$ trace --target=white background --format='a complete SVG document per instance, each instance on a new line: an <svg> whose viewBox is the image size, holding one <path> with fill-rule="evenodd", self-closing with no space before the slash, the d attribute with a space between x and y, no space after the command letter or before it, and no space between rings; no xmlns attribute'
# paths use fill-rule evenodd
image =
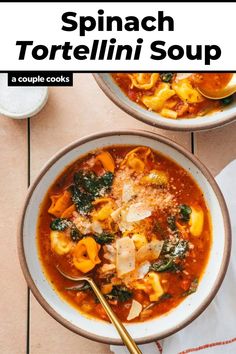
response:
<svg viewBox="0 0 236 354"><path fill-rule="evenodd" d="M0 3L0 70L4 71L15 70L61 70L84 71L97 71L120 70L138 71L147 70L151 71L166 70L183 71L210 70L236 71L236 54L235 25L236 3L112 3L68 3ZM127 61L123 60L117 61L93 61L85 60L81 61L74 59L65 61L59 53L55 60L36 60L32 58L30 49L27 53L25 60L18 60L20 47L15 45L17 40L33 40L35 45L42 44L49 46L53 44L62 44L66 41L70 41L72 45L85 44L90 47L93 39L108 39L116 37L118 44L129 44L136 43L136 39L142 37L144 41L140 61ZM71 11L77 12L81 16L93 15L96 19L98 9L103 9L106 15L112 16L117 15L123 18L127 16L136 16L140 18L150 15L156 17L158 11L164 11L164 15L168 15L174 18L175 32L160 32L156 30L152 32L147 32L143 30L139 32L99 32L95 30L87 33L85 37L79 37L79 31L67 32L60 30L63 24L61 17L64 12ZM166 42L166 50L170 45L178 44L184 47L188 44L210 45L215 44L221 47L222 52L221 58L216 61L211 61L211 66L204 66L204 60L189 61L186 57L177 61L167 59L160 61L150 59L151 52L150 43L156 40L162 40Z"/></svg>

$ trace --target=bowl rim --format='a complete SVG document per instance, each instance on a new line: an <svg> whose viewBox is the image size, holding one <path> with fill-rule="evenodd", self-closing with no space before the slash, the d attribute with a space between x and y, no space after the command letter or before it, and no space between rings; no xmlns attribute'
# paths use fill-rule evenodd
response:
<svg viewBox="0 0 236 354"><path fill-rule="evenodd" d="M39 182L53 164L65 154L78 147L83 144L102 137L108 137L116 135L132 135L149 138L167 145L181 153L197 167L205 177L212 188L218 200L221 210L223 219L225 243L222 261L218 275L211 291L196 311L191 316L189 319L184 320L177 325L161 335L157 335L145 336L135 341L139 344L143 344L148 343L165 338L175 333L189 324L204 311L216 295L225 276L229 262L231 249L231 229L228 211L223 195L217 183L212 175L206 167L201 162L197 157L180 145L170 139L157 134L142 130L115 130L91 134L77 140L66 146L53 155L51 159L45 164L29 188L25 199L19 220L17 235L17 247L20 264L26 281L30 289L37 300L47 313L53 317L58 322L73 332L91 340L103 343L117 345L123 345L122 339L110 339L106 337L97 335L82 329L74 325L59 314L50 306L45 298L41 294L33 280L28 267L24 251L23 238L24 220L28 204L35 189Z"/></svg>
<svg viewBox="0 0 236 354"><path fill-rule="evenodd" d="M147 115L144 110L137 110L132 107L121 100L119 98L111 89L107 84L103 78L103 74L113 74L111 73L107 73L94 73L93 76L98 85L106 95L109 98L120 108L128 114L137 119L149 125L163 129L174 131L197 131L208 130L223 126L232 122L236 119L236 111L230 113L227 117L223 118L219 121L210 122L206 120L205 122L200 125L195 124L194 120L198 118L189 119L189 123L187 122L183 125L176 126L172 126L171 121L172 123L173 119L163 118L163 121L155 120Z"/></svg>

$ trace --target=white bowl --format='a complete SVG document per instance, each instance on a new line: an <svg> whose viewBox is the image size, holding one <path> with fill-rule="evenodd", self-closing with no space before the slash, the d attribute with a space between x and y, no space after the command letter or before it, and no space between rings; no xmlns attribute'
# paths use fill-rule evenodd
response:
<svg viewBox="0 0 236 354"><path fill-rule="evenodd" d="M48 87L44 86L37 87L27 86L8 86L8 74L4 73L0 73L0 114L4 115L4 116L16 119L22 119L31 117L35 115L43 108L47 101L48 97Z"/></svg>
<svg viewBox="0 0 236 354"><path fill-rule="evenodd" d="M49 282L46 277L39 259L36 238L37 221L40 205L47 191L58 175L63 171L66 166L85 154L92 150L106 146L118 144L144 145L160 152L175 161L191 174L203 192L212 218L213 242L208 263L197 292L188 297L179 305L168 313L157 318L142 323L128 324L127 328L137 343L147 343L165 337L184 327L200 314L208 305L215 295L224 277L229 260L231 240L228 214L223 197L214 179L208 171L194 156L178 145L163 137L143 131L120 131L96 134L81 139L62 150L48 162L32 185L28 193L23 210L20 223L18 243L20 260L24 274L29 286L37 299L47 312L62 324L71 330L90 339L108 343L121 344L121 340L114 327L110 324L99 320L88 318L84 316L60 297Z"/></svg>
<svg viewBox="0 0 236 354"><path fill-rule="evenodd" d="M150 111L129 99L112 78L111 74L105 73L100 74L94 74L95 79L100 87L109 98L118 106L133 117L138 119L148 124L164 129L182 131L195 131L211 129L232 122L236 117L236 100L231 105L227 106L221 111L215 112L205 116L201 117L188 118L178 119L174 119L166 118L155 112Z"/></svg>

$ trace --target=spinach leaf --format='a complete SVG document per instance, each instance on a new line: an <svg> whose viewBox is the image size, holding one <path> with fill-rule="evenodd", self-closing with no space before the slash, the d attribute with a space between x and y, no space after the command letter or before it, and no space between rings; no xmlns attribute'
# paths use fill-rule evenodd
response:
<svg viewBox="0 0 236 354"><path fill-rule="evenodd" d="M169 82L171 81L173 77L173 73L162 73L161 72L160 77L163 82Z"/></svg>
<svg viewBox="0 0 236 354"><path fill-rule="evenodd" d="M76 224L72 224L70 230L70 235L73 242L78 242L82 237L81 233L79 231L75 225Z"/></svg>
<svg viewBox="0 0 236 354"><path fill-rule="evenodd" d="M107 293L106 298L112 300L116 300L120 302L124 302L127 301L132 298L133 294L130 290L123 286L113 286L113 287L112 291L108 294Z"/></svg>
<svg viewBox="0 0 236 354"><path fill-rule="evenodd" d="M92 203L94 199L95 198L91 195L87 193L81 191L75 186L77 185L72 185L70 188L70 189L72 196L72 200L76 207L78 211L79 211L84 214L86 214L92 210Z"/></svg>
<svg viewBox="0 0 236 354"><path fill-rule="evenodd" d="M96 197L98 197L109 190L113 182L114 175L110 172L106 172L103 176L97 176L94 172L90 172L78 171L74 176L74 184L70 188L72 195L72 200L79 212L86 214L92 210L92 203Z"/></svg>
<svg viewBox="0 0 236 354"><path fill-rule="evenodd" d="M79 171L75 173L73 178L74 180L75 185L78 186L83 186L84 182L84 175L85 175L83 171L84 170L79 170Z"/></svg>
<svg viewBox="0 0 236 354"><path fill-rule="evenodd" d="M184 204L183 204L179 206L179 218L181 221L188 222L190 220L190 216L192 212L192 210L188 205Z"/></svg>
<svg viewBox="0 0 236 354"><path fill-rule="evenodd" d="M105 188L110 188L112 185L114 177L114 174L111 172L106 172L105 174L100 177L101 182L102 186L107 187Z"/></svg>
<svg viewBox="0 0 236 354"><path fill-rule="evenodd" d="M183 293L182 296L187 296L193 293L195 293L198 287L198 278L195 278L192 282L188 290Z"/></svg>
<svg viewBox="0 0 236 354"><path fill-rule="evenodd" d="M220 100L223 106L224 105L225 106L231 104L233 102L234 96L232 95L227 97L226 97Z"/></svg>
<svg viewBox="0 0 236 354"><path fill-rule="evenodd" d="M163 238L165 236L165 232L164 228L158 220L154 225L152 230L153 232L158 234Z"/></svg>
<svg viewBox="0 0 236 354"><path fill-rule="evenodd" d="M105 189L106 190L110 188L112 184L114 176L112 172L107 172L103 175L102 176L98 176L93 172L91 171L89 172L80 171L74 174L74 182L78 189L81 189L90 194L95 198L96 197L100 196L102 191Z"/></svg>
<svg viewBox="0 0 236 354"><path fill-rule="evenodd" d="M68 227L68 221L67 219L57 218L53 220L50 225L51 230L56 231L63 231L67 229Z"/></svg>
<svg viewBox="0 0 236 354"><path fill-rule="evenodd" d="M84 175L84 177L83 184L84 188L87 192L95 197L99 196L102 188L101 179L97 177L95 173L93 172L89 172Z"/></svg>
<svg viewBox="0 0 236 354"><path fill-rule="evenodd" d="M94 235L95 241L100 244L102 245L107 244L109 244L113 242L115 238L115 235L111 233L107 232L101 232L103 233Z"/></svg>
<svg viewBox="0 0 236 354"><path fill-rule="evenodd" d="M63 218L57 218L51 222L50 226L51 230L56 231L64 231L69 228L70 230L70 234L72 241L77 242L82 238L82 236L74 223L70 220Z"/></svg>
<svg viewBox="0 0 236 354"><path fill-rule="evenodd" d="M167 223L169 228L173 231L177 231L176 220L175 216L171 216L167 217Z"/></svg>
<svg viewBox="0 0 236 354"><path fill-rule="evenodd" d="M162 247L161 254L164 255L168 254L169 253L170 245L169 240L167 239L165 239Z"/></svg>
<svg viewBox="0 0 236 354"><path fill-rule="evenodd" d="M182 270L182 267L174 262L174 258L170 258L168 259L162 259L155 262L150 266L150 270L157 272L174 272Z"/></svg>
<svg viewBox="0 0 236 354"><path fill-rule="evenodd" d="M166 300L172 298L172 295L169 293L164 293L164 294L160 296L158 301L161 301Z"/></svg>
<svg viewBox="0 0 236 354"><path fill-rule="evenodd" d="M188 250L189 249L187 240L179 240L174 244L172 244L169 240L165 240L162 249L161 254L169 258L183 258Z"/></svg>
<svg viewBox="0 0 236 354"><path fill-rule="evenodd" d="M179 240L177 244L172 246L170 250L170 255L174 257L176 257L183 258L188 250L189 249L188 245L188 241L186 240Z"/></svg>

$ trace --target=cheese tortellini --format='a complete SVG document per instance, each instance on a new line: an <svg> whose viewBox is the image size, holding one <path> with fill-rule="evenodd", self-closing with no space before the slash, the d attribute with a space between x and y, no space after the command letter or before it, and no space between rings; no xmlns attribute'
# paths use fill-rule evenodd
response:
<svg viewBox="0 0 236 354"><path fill-rule="evenodd" d="M141 172L144 171L145 167L145 164L147 164L148 159L152 159L152 153L150 149L146 147L139 147L132 150L126 155L124 159L121 163L121 167L125 165L134 170L137 172Z"/></svg>
<svg viewBox="0 0 236 354"><path fill-rule="evenodd" d="M147 108L151 110L159 112L164 106L165 102L174 95L175 95L175 91L171 89L169 85L167 83L163 83L155 90L154 95L150 95L150 96L145 95L142 97L142 101Z"/></svg>
<svg viewBox="0 0 236 354"><path fill-rule="evenodd" d="M68 236L63 232L51 230L50 235L51 243L51 247L53 251L59 255L63 255L69 253L72 247L72 243Z"/></svg>
<svg viewBox="0 0 236 354"><path fill-rule="evenodd" d="M97 264L101 263L101 261L98 255L99 251L101 247L102 246L98 245L92 237L88 237L81 239L76 246L74 250L73 257L73 263L75 267L79 270L84 273L86 273L92 270Z"/></svg>
<svg viewBox="0 0 236 354"><path fill-rule="evenodd" d="M197 237L201 235L203 229L204 223L204 214L203 210L199 207L191 207L192 210L189 223L190 225L190 232L192 235Z"/></svg>
<svg viewBox="0 0 236 354"><path fill-rule="evenodd" d="M130 74L129 76L131 80L133 86L140 89L147 90L151 89L155 84L159 78L159 74L155 73L151 74L139 73L137 74Z"/></svg>
<svg viewBox="0 0 236 354"><path fill-rule="evenodd" d="M185 101L188 103L198 103L203 101L203 97L191 84L188 79L182 79L184 80L180 80L177 82L172 84L172 88L174 89L176 94L181 98L181 100Z"/></svg>
<svg viewBox="0 0 236 354"><path fill-rule="evenodd" d="M64 212L70 207L72 206L73 207L71 199L71 195L69 191L68 192L67 190L62 193L58 195L53 195L50 197L51 201L51 205L49 209L48 210L49 213L56 217L61 217Z"/></svg>

